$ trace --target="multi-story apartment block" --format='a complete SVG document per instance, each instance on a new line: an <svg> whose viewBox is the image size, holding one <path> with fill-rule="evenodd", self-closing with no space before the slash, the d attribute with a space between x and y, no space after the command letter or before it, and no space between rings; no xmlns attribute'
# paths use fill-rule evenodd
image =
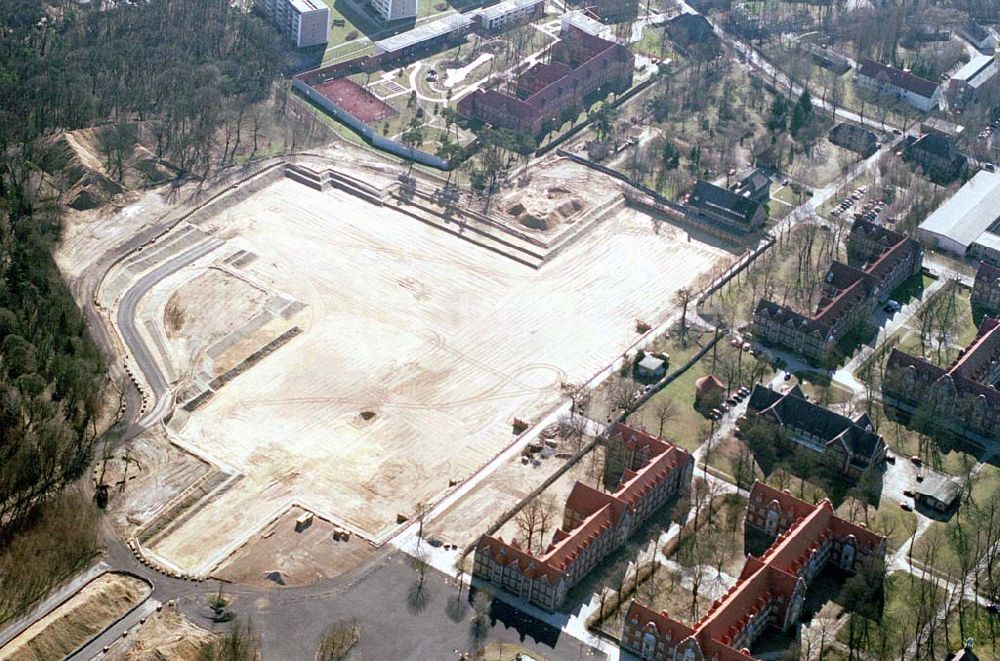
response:
<svg viewBox="0 0 1000 661"><path fill-rule="evenodd" d="M985 262L981 262L975 277L971 298L971 303L991 313L1000 312L1000 268Z"/></svg>
<svg viewBox="0 0 1000 661"><path fill-rule="evenodd" d="M858 479L869 469L877 468L884 463L886 446L881 436L875 433L873 424L866 413L862 413L853 420L807 400L798 384L784 394L757 383L749 398L746 419L749 423L760 422L768 424L775 432L773 438L780 444L784 438L800 447L820 455L844 474Z"/></svg>
<svg viewBox="0 0 1000 661"><path fill-rule="evenodd" d="M544 0L505 0L497 4L476 10L472 12L478 20L480 29L487 33L496 32L527 22L544 14Z"/></svg>
<svg viewBox="0 0 1000 661"><path fill-rule="evenodd" d="M477 90L461 99L457 105L457 111L463 116L516 132L536 136L546 122L562 123L562 113L569 108L581 108L585 97L599 90L620 91L631 87L634 64L634 56L625 46L596 37L568 23L564 23L561 40L551 50L551 62L538 62L519 77L516 90L510 95L494 90Z"/></svg>
<svg viewBox="0 0 1000 661"><path fill-rule="evenodd" d="M370 0L370 6L378 16L386 23L405 19L412 19L417 17L417 0Z"/></svg>
<svg viewBox="0 0 1000 661"><path fill-rule="evenodd" d="M893 231L866 221L857 220L853 225L848 240L848 265L834 260L824 279L824 291L813 315L806 315L765 299L759 301L753 316L754 335L762 342L781 346L818 362L826 362L832 357L837 341L870 316L878 302L886 300L892 290L909 277L921 272L923 249L919 243Z"/></svg>
<svg viewBox="0 0 1000 661"><path fill-rule="evenodd" d="M257 0L257 6L279 30L299 48L318 45L327 43L329 35L329 8L320 0Z"/></svg>
<svg viewBox="0 0 1000 661"><path fill-rule="evenodd" d="M941 86L936 83L917 76L909 72L886 66L867 58L862 58L855 81L860 87L899 99L924 112L929 111L938 105L942 93Z"/></svg>
<svg viewBox="0 0 1000 661"><path fill-rule="evenodd" d="M939 429L947 431L983 449L994 449L1000 438L1000 391L995 387L1000 381L1000 319L986 316L980 324L977 336L947 368L941 368L926 360L893 349L885 366L882 383L884 405L888 408L911 416L918 415Z"/></svg>
<svg viewBox="0 0 1000 661"><path fill-rule="evenodd" d="M825 499L815 506L758 482L751 489L745 524L745 529L774 539L772 544L760 558L749 555L736 584L719 598L693 627L633 600L626 615L620 647L644 661L753 661L749 646L768 628L785 631L798 623L808 585L824 566L831 564L848 573L856 572L867 558L885 559L885 538L835 515L831 503Z"/></svg>
<svg viewBox="0 0 1000 661"><path fill-rule="evenodd" d="M693 456L685 450L641 431L616 422L608 433L608 443L626 463L617 489L611 493L602 492L580 482L576 483L567 500L561 528L556 531L550 544L538 555L529 552L515 540L508 543L497 537L483 535L476 546L473 575L548 611L554 611L560 606L570 588L580 581L593 566L619 546L654 512L672 496L688 490L693 472Z"/></svg>

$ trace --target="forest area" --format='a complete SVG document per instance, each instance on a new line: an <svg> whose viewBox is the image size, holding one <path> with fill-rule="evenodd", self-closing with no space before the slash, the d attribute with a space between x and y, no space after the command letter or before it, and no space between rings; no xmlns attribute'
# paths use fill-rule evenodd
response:
<svg viewBox="0 0 1000 661"><path fill-rule="evenodd" d="M179 179L200 178L240 157L250 161L263 145L265 124L285 111L287 93L279 91L281 52L276 32L261 19L222 0L154 0L138 4L93 3L85 5L69 1L13 0L0 3L0 174L0 583L4 588L0 622L15 615L96 552L98 545L93 507L71 489L56 497L84 472L100 439L115 417L105 401L117 399L104 358L53 259L52 250L60 238L64 201L53 183L60 175L46 166L46 151L55 136L75 129L101 128L105 174L122 182L122 163L143 134L151 149ZM60 542L60 558L45 555L54 538Z"/></svg>

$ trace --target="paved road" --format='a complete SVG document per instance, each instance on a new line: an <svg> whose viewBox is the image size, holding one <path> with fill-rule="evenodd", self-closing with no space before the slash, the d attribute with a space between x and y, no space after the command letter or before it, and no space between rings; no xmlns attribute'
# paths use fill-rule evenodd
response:
<svg viewBox="0 0 1000 661"><path fill-rule="evenodd" d="M712 21L710 15L703 15L712 25L718 37L725 43L730 44L743 59L752 66L773 79L778 85L788 89L791 95L800 96L804 88L790 79L789 76L750 44L723 29L720 25ZM902 131L902 128L883 121L877 121L860 115L842 107L835 107L820 96L813 95L813 106L832 114L835 118L839 118L880 131ZM700 13L684 0L679 0L679 5L684 13L698 14Z"/></svg>
<svg viewBox="0 0 1000 661"><path fill-rule="evenodd" d="M140 301L156 284L224 244L221 240L213 238L193 247L160 265L143 276L125 292L119 305L117 316L117 324L130 355L135 361L139 369L144 376L151 390L150 397L155 402L146 415L137 421L136 425L144 429L152 426L161 420L170 409L173 403L168 391L168 384L149 348L137 329L137 307Z"/></svg>

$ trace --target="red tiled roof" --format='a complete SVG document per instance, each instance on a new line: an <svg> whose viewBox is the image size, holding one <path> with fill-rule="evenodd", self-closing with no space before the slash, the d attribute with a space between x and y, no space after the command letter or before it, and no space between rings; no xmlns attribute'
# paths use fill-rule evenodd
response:
<svg viewBox="0 0 1000 661"><path fill-rule="evenodd" d="M500 538L483 535L476 548L488 550L496 561L505 565L515 562L519 563L521 572L533 579L545 574L553 584L569 569L573 560L602 534L618 525L626 511L636 506L642 497L668 476L674 468L693 461L691 454L685 450L641 431L616 422L608 436L621 438L630 447L641 445L648 447L651 459L637 471L627 471L615 493L603 493L581 482L575 484L566 502L566 509L584 518L582 522L571 530L557 530L551 543L541 555L536 556L521 550L514 542L507 544Z"/></svg>
<svg viewBox="0 0 1000 661"><path fill-rule="evenodd" d="M677 642L676 632L682 633L690 630L707 659L716 654L720 660L743 661L754 658L746 652L732 647L751 619L780 597L783 604L787 607L800 580L799 575L811 554L831 536L842 539L850 535L855 535L860 549L871 551L884 541L883 537L836 516L829 501L825 499L814 506L785 492L775 489L757 481L750 491L750 501L764 507L776 500L783 512L794 521L775 541L761 558L749 556L737 582L721 598L717 599L692 629L662 613L656 613L643 605L632 603L627 620L638 619L641 627L643 620L653 622L659 631L671 631L671 641Z"/></svg>
<svg viewBox="0 0 1000 661"><path fill-rule="evenodd" d="M948 370L950 374L962 376L977 381L982 381L983 372L994 362L1000 358L1000 320L986 316L982 320L975 340L965 349L961 351L956 359Z"/></svg>

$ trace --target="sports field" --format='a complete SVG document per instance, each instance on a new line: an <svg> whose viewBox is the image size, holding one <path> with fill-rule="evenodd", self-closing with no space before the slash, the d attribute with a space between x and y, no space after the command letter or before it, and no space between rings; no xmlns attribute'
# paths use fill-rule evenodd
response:
<svg viewBox="0 0 1000 661"><path fill-rule="evenodd" d="M396 112L394 108L384 102L364 87L348 78L335 78L313 86L316 90L363 122L368 123L394 116Z"/></svg>
<svg viewBox="0 0 1000 661"><path fill-rule="evenodd" d="M635 337L635 319L654 321L668 314L672 292L690 283L724 253L691 240L681 231L664 224L656 234L651 218L628 208L607 219L536 271L417 221L387 206L377 207L339 190L319 192L285 179L274 184L205 222L200 229L226 242L219 254L241 250L256 256L238 271L255 288L227 288L234 298L191 305L172 296L180 282L191 282L210 267L202 263L161 284L165 291L153 292L143 316L172 322L171 334L198 315L252 314L253 307L238 299L240 291L270 290L303 305L291 320L302 332L219 390L205 405L173 418L169 430L179 444L245 476L156 540L151 550L169 563L194 572L208 572L249 537L295 502L376 542L396 526L397 514L412 515L417 503L435 501L452 481L466 478L512 441L512 418L534 419L560 401L560 382L581 382L613 360ZM235 321L212 324L211 329L239 326Z"/></svg>

